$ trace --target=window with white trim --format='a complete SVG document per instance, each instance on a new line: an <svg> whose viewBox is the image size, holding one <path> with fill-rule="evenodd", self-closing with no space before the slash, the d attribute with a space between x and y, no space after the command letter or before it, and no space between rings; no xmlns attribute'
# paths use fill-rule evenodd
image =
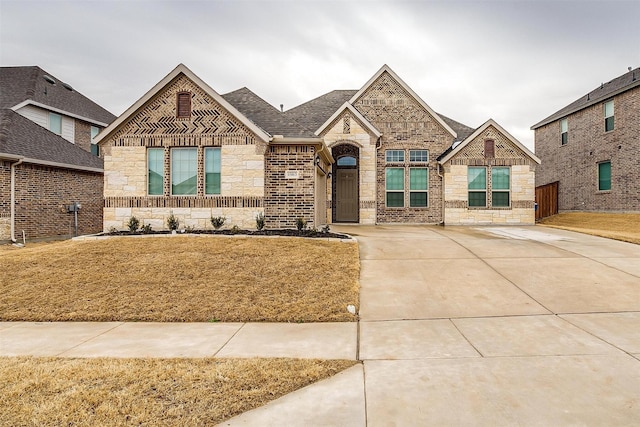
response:
<svg viewBox="0 0 640 427"><path fill-rule="evenodd" d="M56 113L50 112L49 115L49 130L58 135L62 135L62 117L61 115Z"/></svg>
<svg viewBox="0 0 640 427"><path fill-rule="evenodd" d="M604 103L604 112L605 128L605 132L611 131L614 130L614 102L615 101L611 100L609 101Z"/></svg>
<svg viewBox="0 0 640 427"><path fill-rule="evenodd" d="M171 195L195 195L197 192L197 148L173 148L171 151Z"/></svg>
<svg viewBox="0 0 640 427"><path fill-rule="evenodd" d="M150 148L147 152L148 180L148 195L163 195L164 193L163 187L164 175L164 148Z"/></svg>
<svg viewBox="0 0 640 427"><path fill-rule="evenodd" d="M598 191L607 191L611 190L611 162L609 161L598 163Z"/></svg>
<svg viewBox="0 0 640 427"><path fill-rule="evenodd" d="M565 118L560 121L561 145L566 145L568 141L568 120L569 119Z"/></svg>
<svg viewBox="0 0 640 427"><path fill-rule="evenodd" d="M410 162L425 162L425 163L429 161L428 150L410 150L409 153L409 158Z"/></svg>
<svg viewBox="0 0 640 427"><path fill-rule="evenodd" d="M409 168L409 182L410 180L409 189L409 207L428 207L428 168Z"/></svg>
<svg viewBox="0 0 640 427"><path fill-rule="evenodd" d="M491 187L492 191L491 202L492 207L510 207L510 167L491 167Z"/></svg>
<svg viewBox="0 0 640 427"><path fill-rule="evenodd" d="M400 167L390 167L385 170L386 178L386 207L404 207L404 168Z"/></svg>
<svg viewBox="0 0 640 427"><path fill-rule="evenodd" d="M405 160L405 151L403 150L386 150L385 153L386 162L392 163L397 162L404 162Z"/></svg>
<svg viewBox="0 0 640 427"><path fill-rule="evenodd" d="M218 147L208 147L204 149L205 161L205 194L209 195L212 194L221 194L221 149Z"/></svg>
<svg viewBox="0 0 640 427"><path fill-rule="evenodd" d="M98 134L100 129L99 128L95 126L91 126L90 130L91 146L91 153L97 156L99 155L99 147L94 141L95 138Z"/></svg>
<svg viewBox="0 0 640 427"><path fill-rule="evenodd" d="M468 167L468 207L487 207L487 198L486 196L487 190L486 167Z"/></svg>

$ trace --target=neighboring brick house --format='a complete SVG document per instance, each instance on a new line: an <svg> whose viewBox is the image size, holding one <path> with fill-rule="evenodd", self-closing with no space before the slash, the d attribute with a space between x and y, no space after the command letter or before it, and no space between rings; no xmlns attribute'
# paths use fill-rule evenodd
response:
<svg viewBox="0 0 640 427"><path fill-rule="evenodd" d="M91 143L99 131L115 119L113 115L38 67L1 67L0 75L0 241L21 239L23 230L28 239L50 237L69 237L75 234L75 215L67 212L67 207L77 201L81 206L78 215L78 234L84 234L102 231L102 214L103 162L97 155L97 146Z"/></svg>
<svg viewBox="0 0 640 427"><path fill-rule="evenodd" d="M640 68L636 68L600 86L533 126L535 137L536 154L543 160L536 173L536 187L558 182L558 210L563 211L577 210L598 211L640 211Z"/></svg>
<svg viewBox="0 0 640 427"><path fill-rule="evenodd" d="M181 63L97 137L104 161L105 177L104 229L123 228L132 215L157 229L166 227L166 218L172 213L186 226L206 228L211 216L225 216L229 225L254 228L256 214L264 213L268 228L292 228L299 217L306 219L311 228L328 223L441 223L456 224L505 223L532 224L534 220L534 172L539 160L496 123L489 121L475 130L436 113L409 88L388 66L384 66L359 90L334 91L282 113L245 88L221 96ZM454 181L458 192L450 193L444 184ZM462 179L464 196L459 187Z"/></svg>

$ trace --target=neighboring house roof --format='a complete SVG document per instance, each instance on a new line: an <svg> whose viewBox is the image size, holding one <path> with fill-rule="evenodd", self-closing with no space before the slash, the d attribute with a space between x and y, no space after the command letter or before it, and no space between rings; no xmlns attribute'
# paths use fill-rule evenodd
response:
<svg viewBox="0 0 640 427"><path fill-rule="evenodd" d="M10 109L0 109L0 158L21 159L25 162L51 166L99 172L103 172L103 160L86 151L24 117Z"/></svg>
<svg viewBox="0 0 640 427"><path fill-rule="evenodd" d="M67 84L36 66L22 66L20 67L0 67L0 108L10 108L15 110L25 105L32 104L86 121L105 126L112 122L116 117L108 111L75 90Z"/></svg>
<svg viewBox="0 0 640 427"><path fill-rule="evenodd" d="M609 98L638 86L640 86L640 66L608 82L601 85L587 94L531 127L532 131L536 129L550 123L598 103L605 101Z"/></svg>
<svg viewBox="0 0 640 427"><path fill-rule="evenodd" d="M291 117L284 114L250 90L245 87L221 96L258 126L271 135L281 135L285 137L315 137L312 131L303 126Z"/></svg>
<svg viewBox="0 0 640 427"><path fill-rule="evenodd" d="M442 154L437 160L442 164L443 164L455 157L459 152L490 126L494 127L529 157L537 163L540 164L541 160L530 151L496 122L492 119L490 119L479 127L462 142L453 146Z"/></svg>
<svg viewBox="0 0 640 427"><path fill-rule="evenodd" d="M438 113L439 117L452 129L456 132L458 141L461 141L465 139L474 132L475 129L454 120L448 117Z"/></svg>
<svg viewBox="0 0 640 427"><path fill-rule="evenodd" d="M346 102L358 91L356 90L335 90L299 105L289 110L285 111L284 115L289 118L294 120L308 129L316 130L320 127Z"/></svg>
<svg viewBox="0 0 640 427"><path fill-rule="evenodd" d="M181 74L183 74L203 90L209 96L247 127L261 139L268 143L272 136L264 129L251 120L227 100L196 75L187 67L183 64L180 64L137 101L96 137L95 142L98 143L109 136L114 132L156 95L162 91L165 87Z"/></svg>

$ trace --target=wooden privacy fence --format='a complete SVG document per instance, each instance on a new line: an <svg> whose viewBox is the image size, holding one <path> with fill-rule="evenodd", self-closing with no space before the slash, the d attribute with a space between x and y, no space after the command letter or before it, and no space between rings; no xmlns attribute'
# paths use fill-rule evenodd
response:
<svg viewBox="0 0 640 427"><path fill-rule="evenodd" d="M557 181L552 183L537 187L536 186L535 193L536 208L535 215L535 219L538 220L558 213L558 192L559 182Z"/></svg>

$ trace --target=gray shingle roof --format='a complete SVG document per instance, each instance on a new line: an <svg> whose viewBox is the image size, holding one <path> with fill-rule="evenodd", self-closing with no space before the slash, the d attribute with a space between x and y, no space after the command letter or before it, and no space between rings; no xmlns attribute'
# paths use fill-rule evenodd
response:
<svg viewBox="0 0 640 427"><path fill-rule="evenodd" d="M305 127L292 118L282 113L250 90L245 87L221 96L264 131L271 135L281 135L287 137L316 137L312 130Z"/></svg>
<svg viewBox="0 0 640 427"><path fill-rule="evenodd" d="M640 85L640 66L608 82L601 85L587 94L534 125L530 128L533 130L562 118L598 103L602 102L615 95L624 92Z"/></svg>
<svg viewBox="0 0 640 427"><path fill-rule="evenodd" d="M475 131L476 129L470 127L454 120L450 118L439 113L437 113L449 127L450 127L456 132L457 136L456 140L460 141L465 139Z"/></svg>
<svg viewBox="0 0 640 427"><path fill-rule="evenodd" d="M314 132L323 125L326 120L330 118L333 113L359 91L356 90L335 90L286 111L285 116L301 124Z"/></svg>
<svg viewBox="0 0 640 427"><path fill-rule="evenodd" d="M7 154L14 156L19 156L40 161L67 165L79 168L103 168L103 161L98 157L86 151L13 111L9 109L0 109L0 155Z"/></svg>
<svg viewBox="0 0 640 427"><path fill-rule="evenodd" d="M0 67L0 108L11 108L27 100L31 100L41 104L99 122L108 124L117 118L108 111L75 90L70 90L66 88L62 81L36 66L22 66L20 67ZM54 79L55 85L44 79L46 75Z"/></svg>

